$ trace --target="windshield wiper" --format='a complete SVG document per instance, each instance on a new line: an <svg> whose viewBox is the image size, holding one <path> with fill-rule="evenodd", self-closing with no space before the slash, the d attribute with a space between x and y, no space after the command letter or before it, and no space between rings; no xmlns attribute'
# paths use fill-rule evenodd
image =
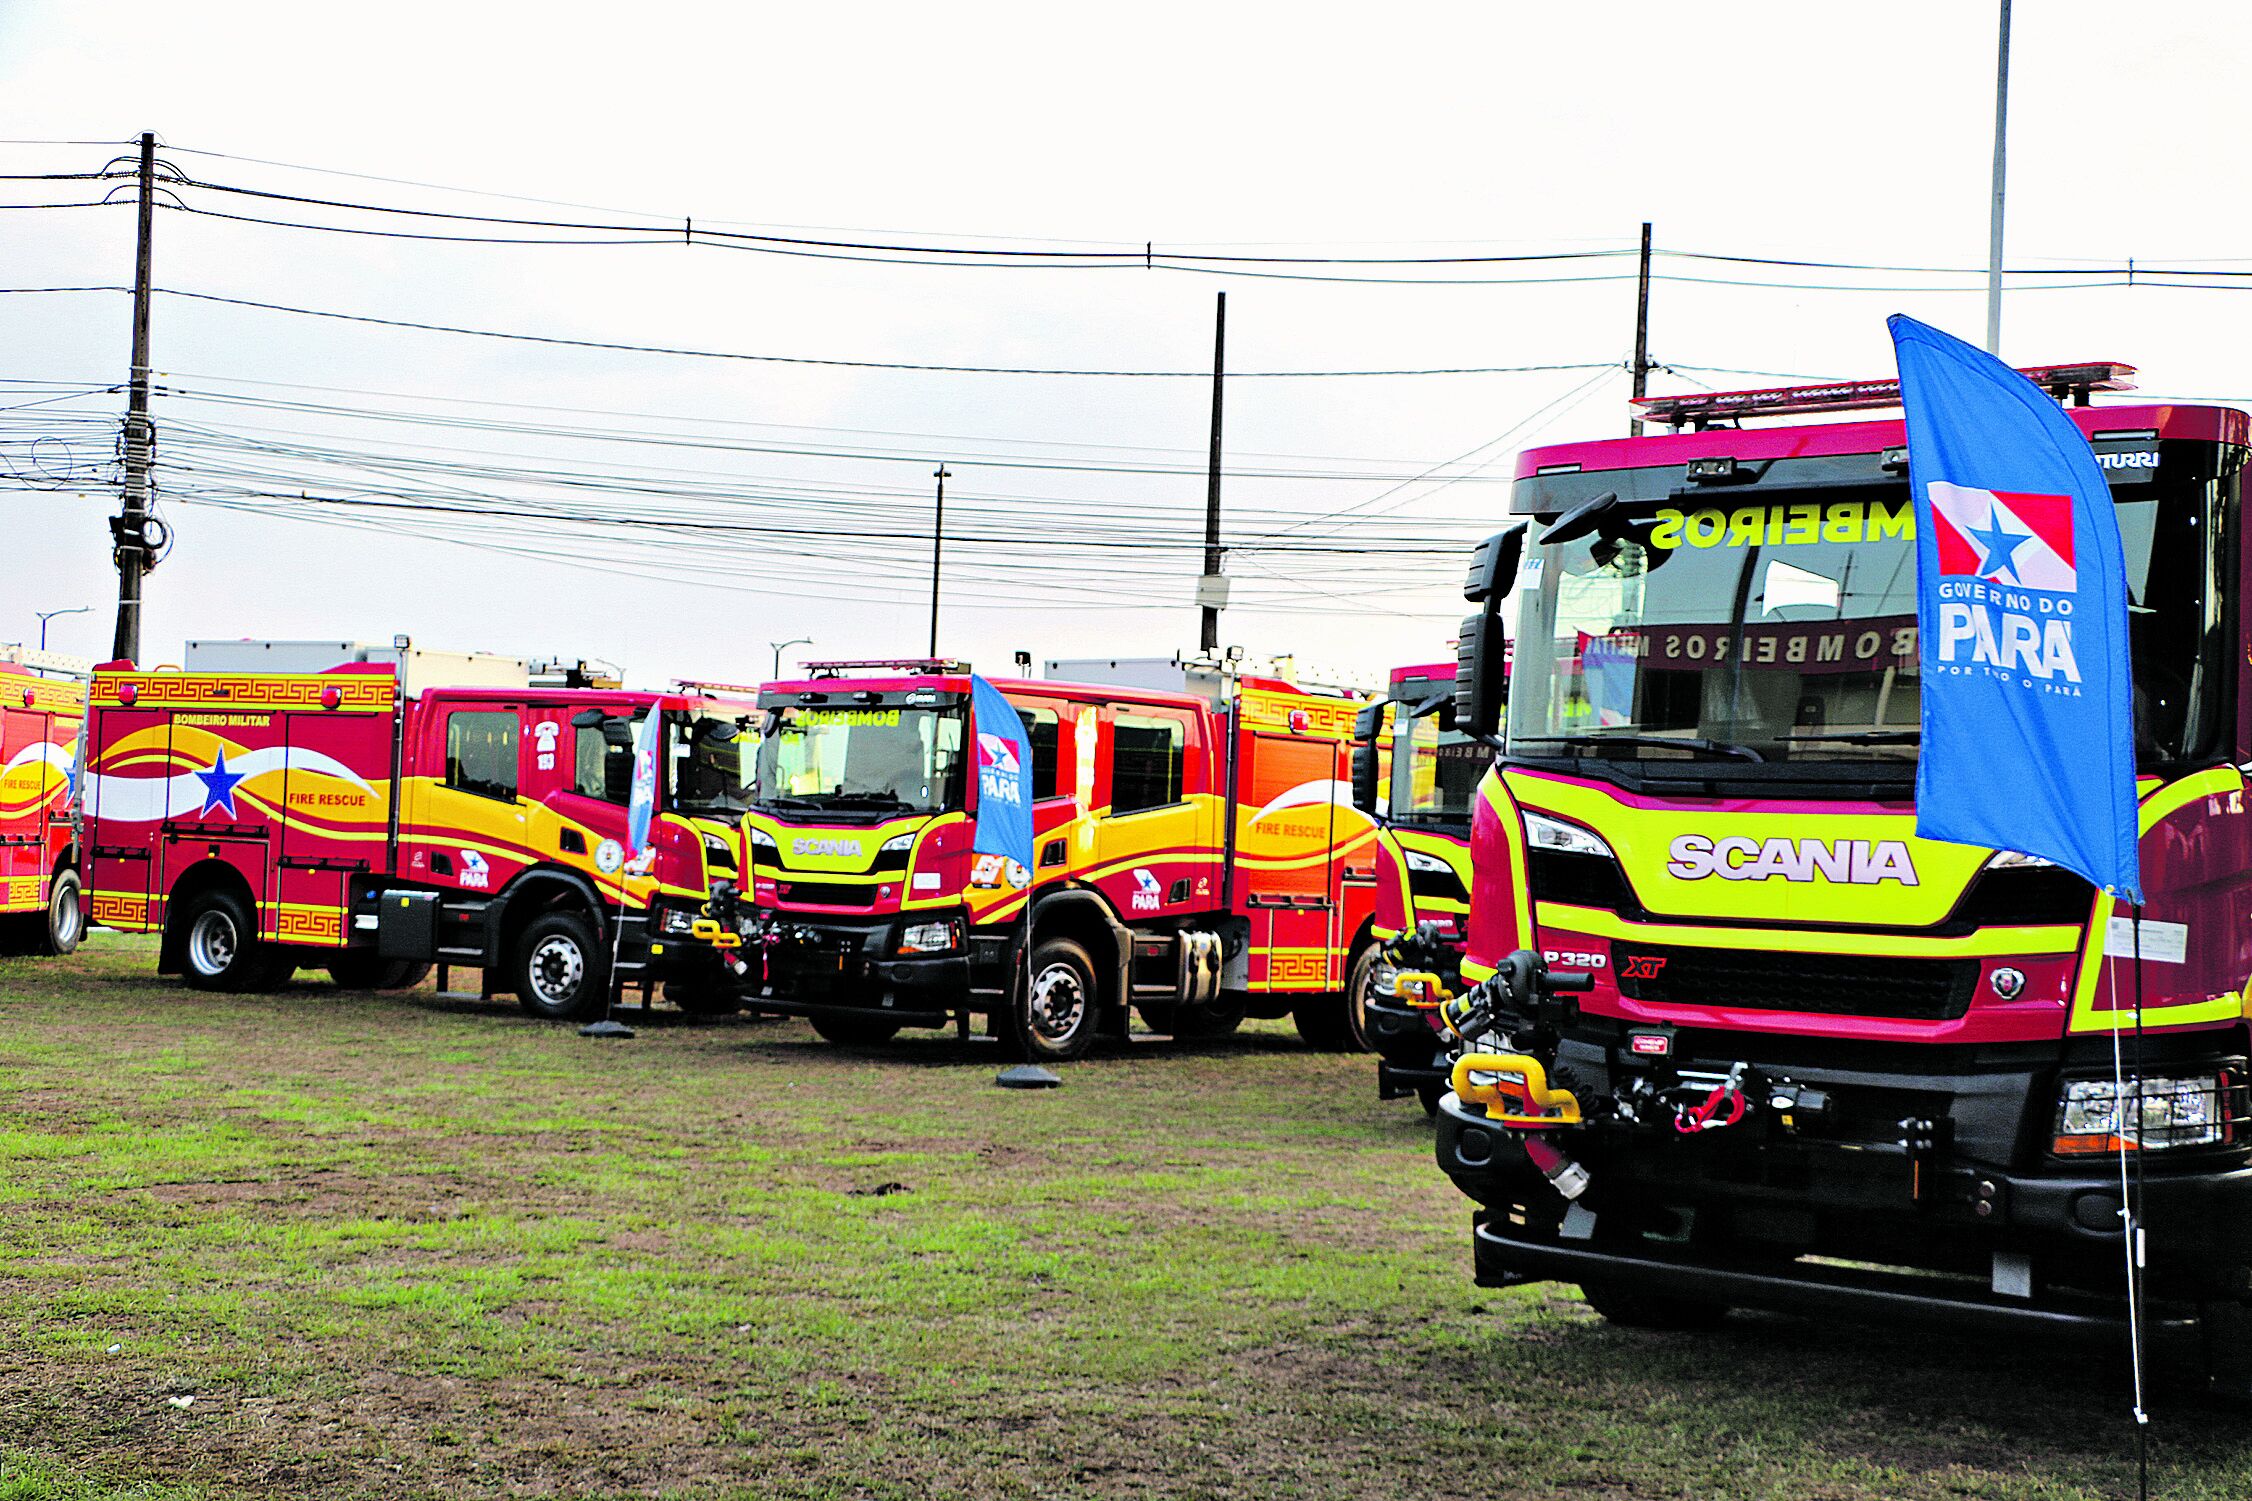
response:
<svg viewBox="0 0 2252 1501"><path fill-rule="evenodd" d="M1784 743L1803 741L1817 741L1853 744L1912 744L1920 741L1920 730L1871 730L1867 731L1795 733L1783 737Z"/></svg>
<svg viewBox="0 0 2252 1501"><path fill-rule="evenodd" d="M1684 749L1764 763L1767 758L1751 746L1702 738L1685 738L1648 734L1587 734L1517 737L1525 742L1557 744L1577 749L1602 748L1611 745L1632 745L1665 749Z"/></svg>
<svg viewBox="0 0 2252 1501"><path fill-rule="evenodd" d="M893 792L874 790L840 790L820 795L822 805L831 806L850 804L877 805L906 809L914 806Z"/></svg>
<svg viewBox="0 0 2252 1501"><path fill-rule="evenodd" d="M814 799L805 796L777 794L762 798L757 800L756 806L767 807L794 807L818 811L823 805Z"/></svg>

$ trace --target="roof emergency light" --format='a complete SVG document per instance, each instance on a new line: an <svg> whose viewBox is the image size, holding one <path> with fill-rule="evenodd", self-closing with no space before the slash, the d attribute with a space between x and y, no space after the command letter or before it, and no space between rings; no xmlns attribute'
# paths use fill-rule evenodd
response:
<svg viewBox="0 0 2252 1501"><path fill-rule="evenodd" d="M1767 416L1891 408L1901 405L1897 378L1730 392L1698 392L1631 399L1641 418L1679 428L1688 424L1699 429L1746 415ZM2021 367L2019 372L2061 400L2069 399L2076 405L2087 405L2090 392L2133 391L2136 367L2118 362L2085 362L2065 365Z"/></svg>
<svg viewBox="0 0 2252 1501"><path fill-rule="evenodd" d="M970 672L970 664L963 660L932 658L920 658L812 661L802 664L808 675L816 678L837 676L846 671L899 671L914 675L956 675Z"/></svg>

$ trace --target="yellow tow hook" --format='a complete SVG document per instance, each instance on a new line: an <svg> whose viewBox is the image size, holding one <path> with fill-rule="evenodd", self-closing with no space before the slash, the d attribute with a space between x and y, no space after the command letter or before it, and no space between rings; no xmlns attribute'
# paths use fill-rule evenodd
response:
<svg viewBox="0 0 2252 1501"><path fill-rule="evenodd" d="M1486 1107L1489 1119L1500 1125L1525 1129L1545 1129L1580 1124L1582 1117L1579 1103L1571 1090L1551 1087L1543 1063L1529 1055L1468 1052L1455 1061L1450 1080L1454 1093L1462 1102Z"/></svg>

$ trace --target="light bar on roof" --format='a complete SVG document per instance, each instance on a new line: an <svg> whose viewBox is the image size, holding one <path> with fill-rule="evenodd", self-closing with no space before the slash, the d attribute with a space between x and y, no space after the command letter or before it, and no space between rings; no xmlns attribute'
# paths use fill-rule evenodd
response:
<svg viewBox="0 0 2252 1501"><path fill-rule="evenodd" d="M893 658L889 659L849 659L805 662L803 666L809 677L831 677L850 671L897 671L912 675L958 675L969 671L969 663L953 659L928 658Z"/></svg>
<svg viewBox="0 0 2252 1501"><path fill-rule="evenodd" d="M1699 392L1631 399L1641 418L1674 426L1701 425L1745 415L1771 416L1818 411L1831 412L1891 408L1901 405L1897 378L1732 392ZM2117 362L2090 362L2074 364L2020 368L2020 373L2060 398L2070 396L2080 399L2092 391L2118 392L2136 389L2130 378L2137 367Z"/></svg>

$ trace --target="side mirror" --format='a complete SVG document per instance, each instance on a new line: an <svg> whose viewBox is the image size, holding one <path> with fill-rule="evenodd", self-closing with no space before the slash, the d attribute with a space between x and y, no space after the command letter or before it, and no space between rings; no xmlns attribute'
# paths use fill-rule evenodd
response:
<svg viewBox="0 0 2252 1501"><path fill-rule="evenodd" d="M762 739L771 738L778 734L782 726L782 716L779 710L769 709L765 713L760 725L760 735Z"/></svg>
<svg viewBox="0 0 2252 1501"><path fill-rule="evenodd" d="M696 734L697 741L710 744L722 744L734 741L739 733L737 725L723 721L705 720L700 722Z"/></svg>
<svg viewBox="0 0 2252 1501"><path fill-rule="evenodd" d="M579 729L591 729L601 727L608 716L602 709L590 707L577 712L571 718L570 722L573 727Z"/></svg>
<svg viewBox="0 0 2252 1501"><path fill-rule="evenodd" d="M1483 603L1490 599L1506 598L1512 590L1523 555L1526 535L1526 523L1519 524L1489 537L1475 547L1464 589L1464 597L1472 603Z"/></svg>
<svg viewBox="0 0 2252 1501"><path fill-rule="evenodd" d="M1488 599L1480 611L1463 619L1457 644L1457 673L1454 706L1455 728L1476 740L1490 743L1500 735L1507 694L1507 645L1496 600Z"/></svg>
<svg viewBox="0 0 2252 1501"><path fill-rule="evenodd" d="M1386 702L1379 700L1362 706L1356 715L1351 765L1351 799L1354 807L1372 815L1378 812L1380 786L1378 737L1381 732Z"/></svg>
<svg viewBox="0 0 2252 1501"><path fill-rule="evenodd" d="M1488 744L1500 735L1507 695L1508 649L1500 606L1513 587L1516 570L1523 557L1526 527L1523 523L1491 536L1474 550L1464 596L1479 608L1462 622L1458 637L1454 708L1455 729Z"/></svg>

